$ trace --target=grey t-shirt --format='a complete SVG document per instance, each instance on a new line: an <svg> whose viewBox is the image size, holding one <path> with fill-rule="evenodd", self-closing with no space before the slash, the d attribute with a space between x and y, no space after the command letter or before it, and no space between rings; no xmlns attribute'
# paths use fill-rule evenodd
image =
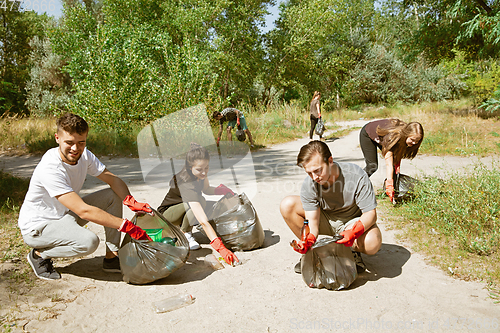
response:
<svg viewBox="0 0 500 333"><path fill-rule="evenodd" d="M300 196L303 207L305 211L314 211L320 207L332 219L344 222L344 223L367 212L376 208L377 204L373 186L366 172L357 165L350 163L335 163L339 166L339 176L333 185L329 188L325 188L307 176L302 185Z"/></svg>

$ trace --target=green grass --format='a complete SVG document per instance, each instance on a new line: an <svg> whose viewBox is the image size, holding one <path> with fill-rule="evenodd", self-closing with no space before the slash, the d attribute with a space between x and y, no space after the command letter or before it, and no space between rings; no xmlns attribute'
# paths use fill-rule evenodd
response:
<svg viewBox="0 0 500 333"><path fill-rule="evenodd" d="M390 226L402 230L401 238L409 241L416 250L424 253L437 265L450 274L465 279L482 280L496 287L500 286L500 200L500 171L497 165L486 166L479 164L465 173L451 173L444 178L426 178L415 190L415 196L413 200L396 206L387 205L387 200L381 200L381 207L388 216Z"/></svg>
<svg viewBox="0 0 500 333"><path fill-rule="evenodd" d="M326 130L336 130L336 121L395 117L408 121L420 121L425 129L425 137L419 153L441 156L447 155L460 156L467 156L471 155L484 156L500 153L500 126L497 118L484 119L478 116L478 112L472 108L472 102L465 100L429 103L411 105L379 106L367 106L323 112L323 119L330 124ZM242 104L238 107L245 112L245 117L257 148L261 148L308 136L310 124L308 109L293 101L289 104L278 104L254 106ZM23 118L2 118L0 122L0 153L23 154L27 153L42 154L48 149L57 146L54 139L55 119ZM130 130L118 132L106 129L98 130L91 128L88 138L88 148L98 156L110 155L138 157L136 138L144 125L139 123L130 126ZM212 122L214 136L217 136L218 126L217 122ZM226 140L225 130L222 135L222 140Z"/></svg>
<svg viewBox="0 0 500 333"><path fill-rule="evenodd" d="M18 284L28 285L32 285L34 279L32 275L31 270L25 259L26 255L30 249L24 242L21 235L20 230L17 226L17 221L20 207L24 199L29 183L29 179L26 179L14 177L0 170L0 187L2 190L0 194L0 263L9 262L13 264L13 268L3 272L0 281L3 281L0 287L7 288L14 293L19 289Z"/></svg>

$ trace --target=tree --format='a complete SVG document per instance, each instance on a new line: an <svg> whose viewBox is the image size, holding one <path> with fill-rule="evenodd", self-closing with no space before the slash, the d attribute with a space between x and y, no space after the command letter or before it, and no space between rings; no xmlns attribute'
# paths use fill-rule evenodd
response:
<svg viewBox="0 0 500 333"><path fill-rule="evenodd" d="M29 42L32 37L37 35L44 36L43 23L49 19L46 15L39 15L31 11L21 12L15 2L13 6L0 10L0 99L0 115L5 113L22 114L26 114L27 110L24 105L26 96L25 87L26 82L29 76L30 67L29 62L30 47Z"/></svg>
<svg viewBox="0 0 500 333"><path fill-rule="evenodd" d="M60 55L53 52L51 43L49 38L41 39L36 35L30 42L30 46L32 50L30 57L30 61L32 65L30 72L30 78L26 84L26 93L27 91L26 105L31 115L40 117L57 115L65 110L71 95L71 84L69 75L60 71L65 64Z"/></svg>
<svg viewBox="0 0 500 333"><path fill-rule="evenodd" d="M415 11L415 18L418 22L418 27L410 40L406 41L405 50L413 55L424 53L428 59L435 63L446 58L453 58L455 50L463 51L469 60L484 59L497 56L500 49L500 6L498 1L488 0L414 0L416 1L404 1L405 9Z"/></svg>
<svg viewBox="0 0 500 333"><path fill-rule="evenodd" d="M269 55L265 76L269 77L269 82L285 95L287 90L294 89L302 90L310 99L314 90L320 90L325 98L340 95L348 72L359 58L361 44L359 42L365 35L369 36L372 30L374 10L373 1L367 0L350 1L336 0L323 1L315 0L307 1L290 1L282 5L280 17L277 23L277 28L266 35L266 49ZM268 84L266 91L273 91Z"/></svg>

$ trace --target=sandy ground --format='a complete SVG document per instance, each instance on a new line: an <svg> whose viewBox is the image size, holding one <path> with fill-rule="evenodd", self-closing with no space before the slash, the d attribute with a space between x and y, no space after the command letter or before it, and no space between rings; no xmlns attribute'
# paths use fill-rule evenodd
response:
<svg viewBox="0 0 500 333"><path fill-rule="evenodd" d="M64 277L57 281L38 281L35 287L17 299L1 298L1 313L20 318L12 331L41 332L287 332L345 331L364 332L378 331L393 332L406 331L435 332L472 330L477 331L499 331L500 309L489 297L484 284L454 279L448 274L426 263L425 258L397 241L393 230L387 230L383 216L378 222L383 234L383 246L377 255L363 257L371 272L362 273L348 290L336 291L309 288L293 270L300 257L288 244L294 238L279 213L279 203L286 195L297 194L306 173L293 165L298 151L309 139L302 139L260 150L251 154L254 170L240 186L249 196L257 211L266 235L264 248L237 254L243 262L241 266L214 271L204 264L203 258L212 251L207 239L198 232L194 235L201 243L202 249L191 252L186 264L167 278L145 285L129 285L122 281L121 274L104 273L101 269L104 252L104 244L91 256L75 260L57 260L56 265ZM138 201L146 201L157 208L168 189L143 183L139 159L117 158L102 158L108 169L123 178ZM404 160L401 166L402 172L409 175L440 174L466 167L478 161L474 158L419 156L412 161ZM364 167L362 155L358 142L359 129L342 138L329 138L327 142L331 149L335 160L352 162ZM158 314L153 311L152 303L180 293L191 293L197 300L191 305L168 313ZM0 158L0 169L24 176L30 176L39 159L35 157L4 157ZM380 159L379 170L371 178L376 190L382 186L385 173L384 163ZM91 192L104 186L94 179L88 179L82 194ZM228 183L224 175L211 178L211 184ZM103 228L89 223L89 228L104 238ZM366 121L344 122L344 125L361 127ZM125 207L124 216L133 217ZM481 161L488 164L494 159L489 158Z"/></svg>

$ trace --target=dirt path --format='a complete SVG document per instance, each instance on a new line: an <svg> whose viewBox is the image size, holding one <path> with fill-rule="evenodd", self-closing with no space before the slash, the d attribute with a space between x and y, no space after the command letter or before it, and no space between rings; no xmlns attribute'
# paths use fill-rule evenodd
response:
<svg viewBox="0 0 500 333"><path fill-rule="evenodd" d="M121 274L107 274L101 271L104 244L91 256L75 261L56 261L64 278L54 282L41 281L27 294L16 300L2 300L1 311L17 315L21 319L13 330L33 332L189 332L299 332L334 331L338 330L359 332L378 331L395 332L405 330L425 332L454 332L471 328L477 331L499 331L490 327L493 320L499 325L500 309L489 297L483 284L456 280L438 269L427 264L422 256L395 240L395 231L387 230L384 219L379 221L383 236L383 245L378 254L363 259L372 272L363 273L348 290L338 292L308 288L299 274L292 272L299 257L288 244L293 237L280 215L278 208L283 196L297 193L306 174L294 165L297 152L309 140L301 139L252 153L254 168L254 185L243 183L243 187L255 206L266 234L264 248L239 254L245 263L241 266L214 271L204 265L203 257L212 251L207 239L196 233L195 237L202 242L202 250L192 251L187 264L167 278L148 285L129 285L121 281ZM108 168L126 181L137 200L146 201L156 208L168 189L149 186L143 182L138 159L114 159L102 158ZM412 161L403 160L401 171L410 175L443 173L450 169L458 169L476 163L474 158L441 158L429 156L420 156ZM358 143L359 129L342 138L330 138L327 142L336 161L346 161L364 166ZM197 298L194 304L172 312L161 314L154 313L151 303L185 291ZM29 177L39 158L0 157L0 169ZM371 178L376 188L381 188L385 172L384 162L380 161L380 168ZM82 193L93 191L102 186L89 178ZM90 229L94 231L103 239L102 227L89 224ZM344 123L361 127L366 121ZM211 181L214 185L225 180L215 177ZM490 164L491 158L481 161ZM126 209L125 216L132 217Z"/></svg>

